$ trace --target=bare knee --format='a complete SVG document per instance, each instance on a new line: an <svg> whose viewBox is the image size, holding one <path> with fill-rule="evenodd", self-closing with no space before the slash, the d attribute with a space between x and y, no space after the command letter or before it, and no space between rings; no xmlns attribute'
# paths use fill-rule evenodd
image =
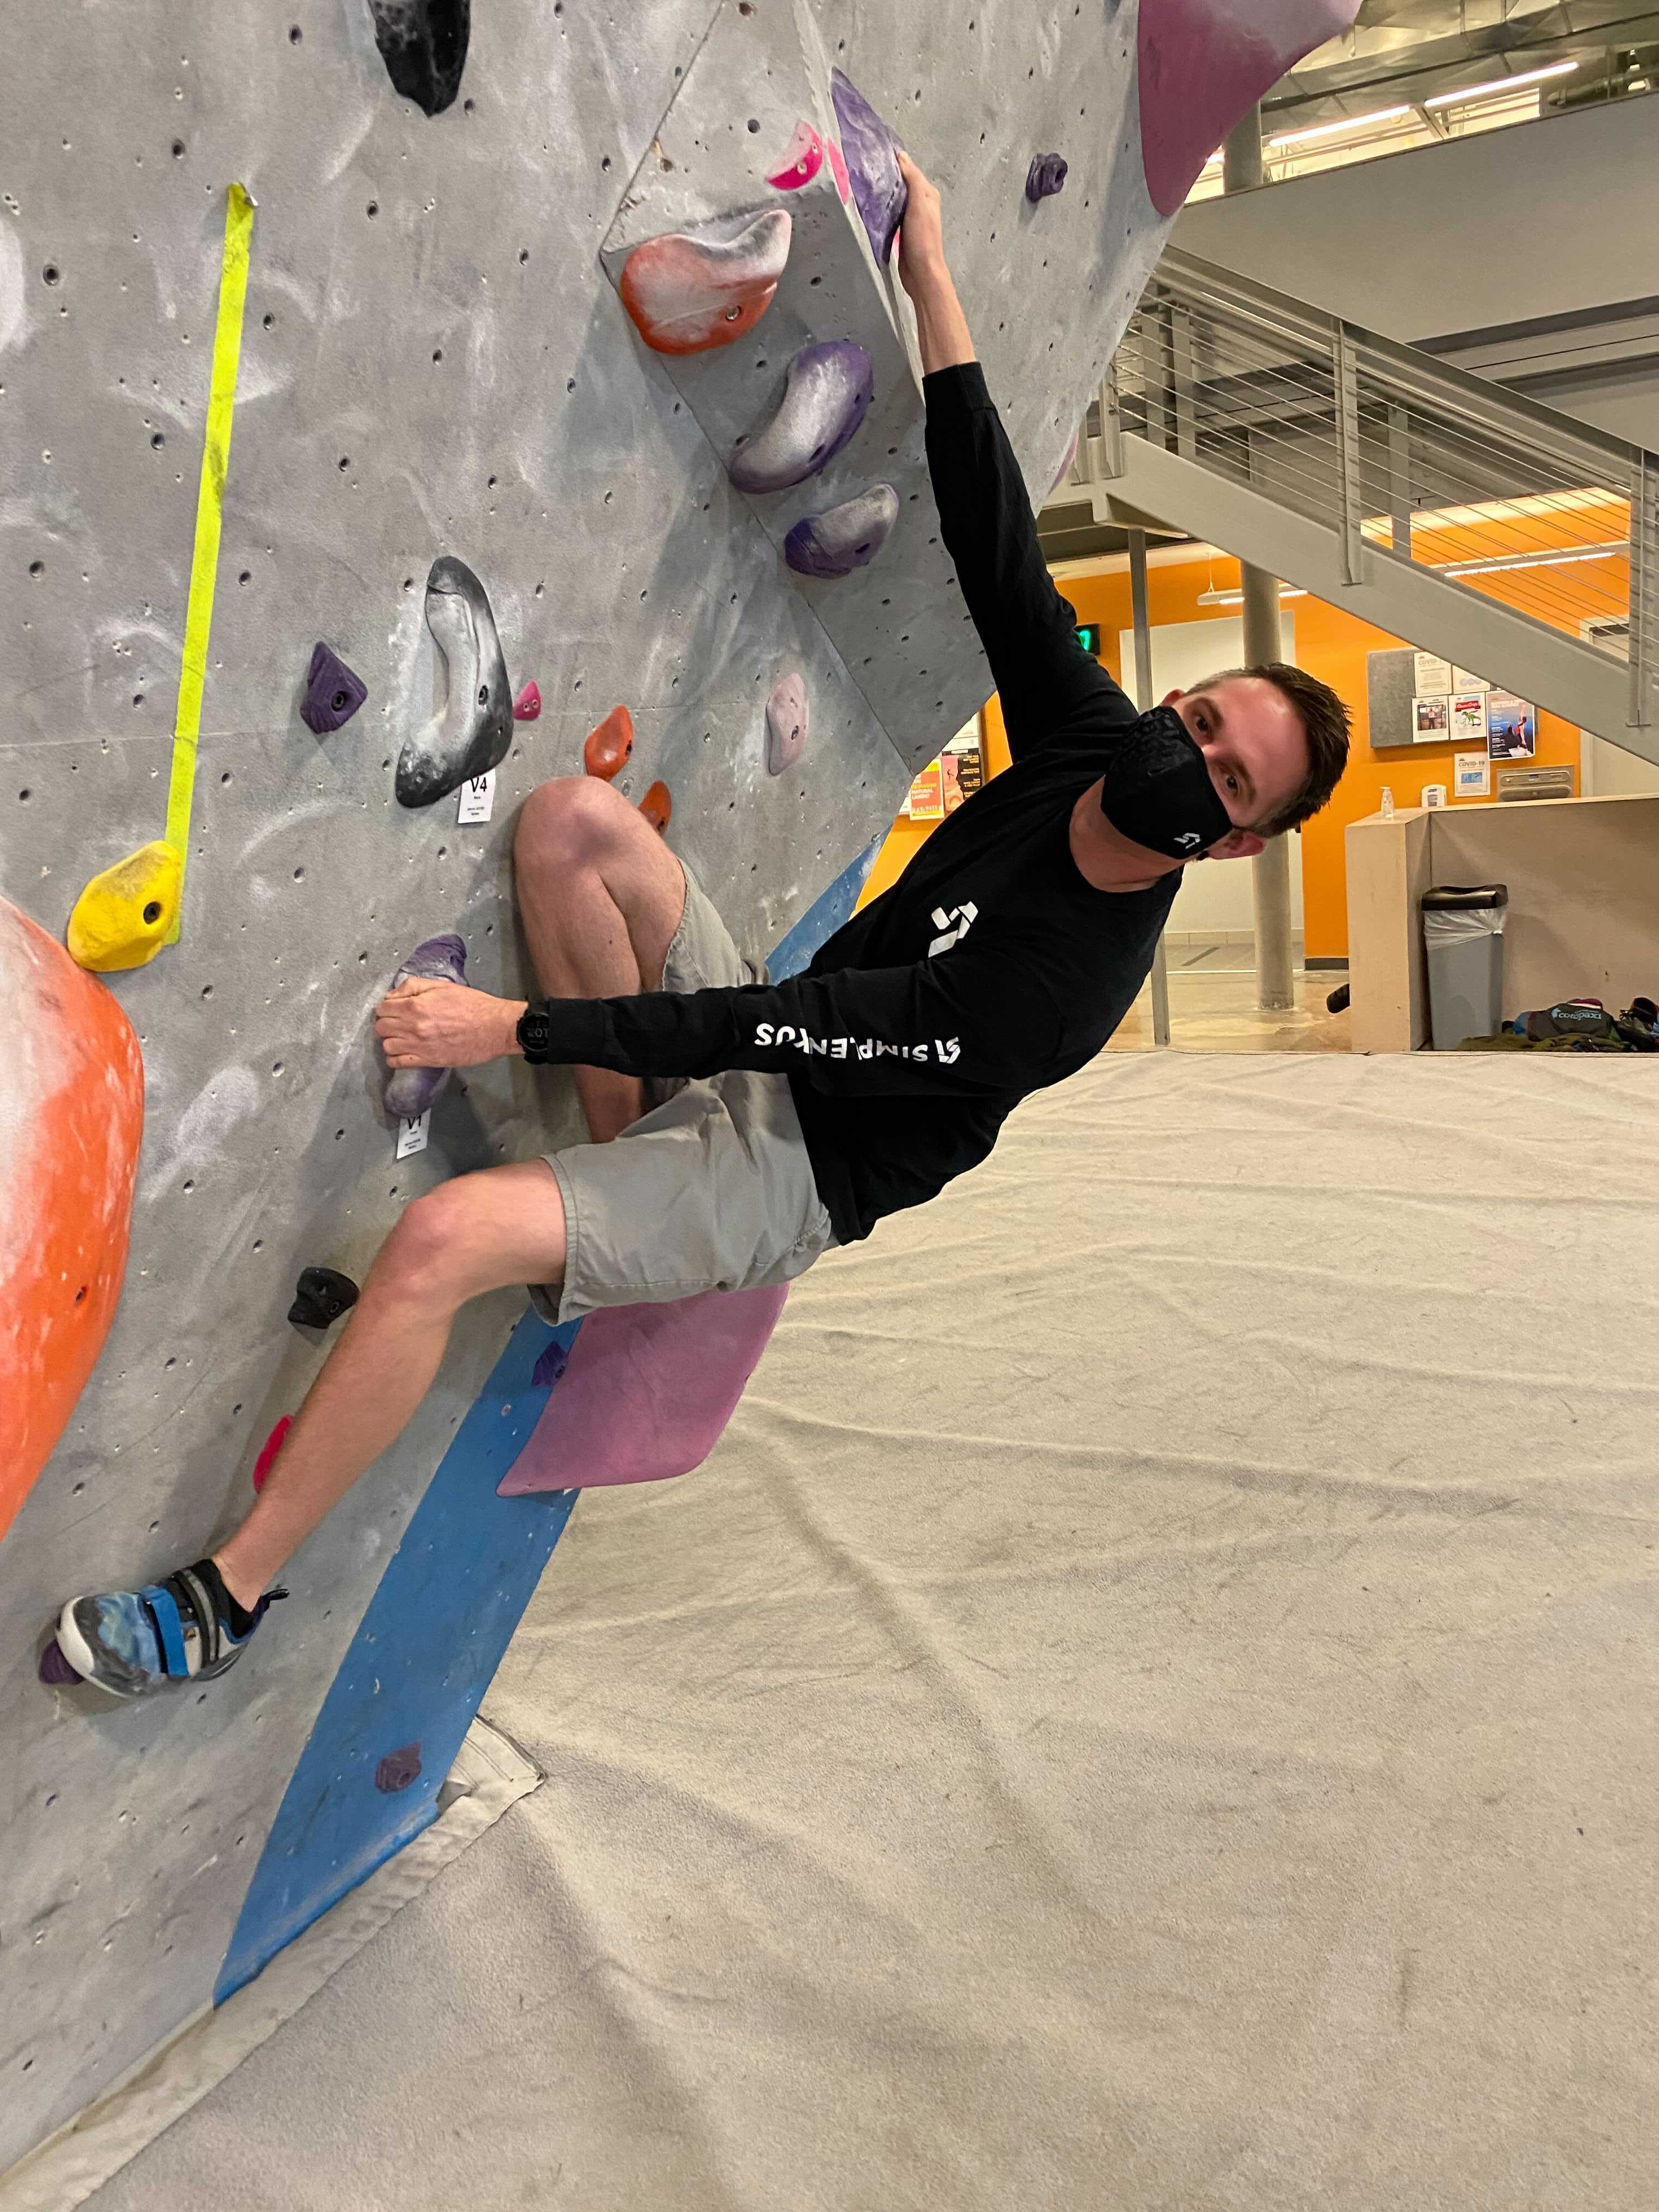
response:
<svg viewBox="0 0 1659 2212"><path fill-rule="evenodd" d="M378 1255L365 1289L438 1307L455 1309L471 1294L465 1285L470 1277L466 1212L460 1182L453 1182L438 1187L408 1205Z"/></svg>
<svg viewBox="0 0 1659 2212"><path fill-rule="evenodd" d="M551 867L568 872L573 866L594 865L639 818L632 804L606 781L583 775L555 779L538 785L521 806L514 836L514 860L519 869Z"/></svg>

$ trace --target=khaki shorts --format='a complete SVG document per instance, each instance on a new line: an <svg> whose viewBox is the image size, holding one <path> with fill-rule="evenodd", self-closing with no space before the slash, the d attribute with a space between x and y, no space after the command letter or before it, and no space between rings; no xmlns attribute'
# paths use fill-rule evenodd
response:
<svg viewBox="0 0 1659 2212"><path fill-rule="evenodd" d="M671 1301L712 1289L732 1291L786 1282L805 1272L836 1240L817 1192L787 1076L730 1069L707 1079L647 1079L651 1109L611 1143L579 1145L545 1156L558 1181L566 1215L567 1263L562 1285L532 1288L532 1299L545 1317L562 1323L604 1306ZM714 905L682 861L686 885L684 914L665 957L663 988L680 992L764 982L767 972L742 957Z"/></svg>

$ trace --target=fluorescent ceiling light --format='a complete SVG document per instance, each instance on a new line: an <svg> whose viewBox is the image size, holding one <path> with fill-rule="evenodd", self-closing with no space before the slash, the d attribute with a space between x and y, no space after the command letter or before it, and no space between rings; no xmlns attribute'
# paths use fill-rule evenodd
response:
<svg viewBox="0 0 1659 2212"><path fill-rule="evenodd" d="M1196 603L1200 605L1242 605L1245 595L1242 589L1219 590L1213 586L1199 595ZM1304 588L1281 585L1279 590L1280 599L1307 596Z"/></svg>
<svg viewBox="0 0 1659 2212"><path fill-rule="evenodd" d="M1359 130L1405 117L1413 112L1409 105L1401 105L1359 117L1346 117L1325 125L1273 137L1267 142L1270 149L1276 149L1317 140L1345 131Z"/></svg>
<svg viewBox="0 0 1659 2212"><path fill-rule="evenodd" d="M1460 104L1484 97L1504 94L1515 88L1574 72L1580 64L1575 61L1567 61L1436 95L1422 103L1427 107L1434 108Z"/></svg>
<svg viewBox="0 0 1659 2212"><path fill-rule="evenodd" d="M1461 577L1628 556L1629 541L1619 540L1579 548L1533 555L1505 556L1483 560L1431 564L1445 575Z"/></svg>

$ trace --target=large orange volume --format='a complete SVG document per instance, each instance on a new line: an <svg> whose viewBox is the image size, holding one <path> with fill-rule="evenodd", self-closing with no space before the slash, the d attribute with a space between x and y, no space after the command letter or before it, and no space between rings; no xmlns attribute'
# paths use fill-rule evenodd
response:
<svg viewBox="0 0 1659 2212"><path fill-rule="evenodd" d="M58 943L16 908L0 898L0 1535L3 1535L57 1443L101 1350L122 1287L143 1115L143 1069L137 1040L117 1000L96 976L80 969Z"/></svg>

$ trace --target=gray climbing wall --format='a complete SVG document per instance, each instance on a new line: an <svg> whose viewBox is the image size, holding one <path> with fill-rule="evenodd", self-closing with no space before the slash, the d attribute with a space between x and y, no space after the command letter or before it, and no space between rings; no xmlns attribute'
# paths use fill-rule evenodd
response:
<svg viewBox="0 0 1659 2212"><path fill-rule="evenodd" d="M784 195L763 182L798 116L832 131L822 70L845 68L939 183L958 289L1033 495L1045 493L1164 234L1141 175L1133 0L892 0L797 9L787 0L478 0L460 97L434 118L392 90L364 0L126 0L123 8L6 0L0 102L0 890L57 937L84 881L165 827L229 185L256 202L179 943L110 983L143 1043L148 1112L125 1296L93 1378L0 1548L0 1760L5 1770L0 2167L59 2124L210 1999L262 1844L390 1555L521 1309L505 1297L469 1309L422 1414L291 1570L293 1597L250 1662L214 1689L118 1709L38 1686L36 1657L63 1597L160 1573L222 1535L246 1507L253 1454L320 1359L283 1317L302 1264L362 1272L404 1203L442 1177L574 1135L568 1091L521 1068L480 1070L440 1103L428 1152L396 1164L368 1023L375 999L416 939L458 930L483 988L526 988L508 874L514 810L538 780L580 772L583 736L619 700L638 731L623 788L672 787L671 834L747 947L764 953L892 816L908 779L985 697L989 678L935 536L908 309L832 186ZM766 416L795 343L860 336L878 362L877 410L834 468L836 498L884 476L901 498L893 541L856 579L802 586L779 558L788 500L734 493L705 426ZM731 198L757 209L793 202L810 252L731 356L672 362L642 345L613 287L617 245ZM400 744L431 712L439 665L422 617L426 573L443 552L468 562L489 592L514 689L535 678L544 709L515 728L488 825L459 827L454 800L407 811L392 793ZM317 738L297 712L308 655L324 638L368 684L368 704L339 732ZM789 773L766 773L763 701L794 670L811 702L811 739ZM1064 193L1032 208L1021 191L1030 155L1054 148L1072 164Z"/></svg>

